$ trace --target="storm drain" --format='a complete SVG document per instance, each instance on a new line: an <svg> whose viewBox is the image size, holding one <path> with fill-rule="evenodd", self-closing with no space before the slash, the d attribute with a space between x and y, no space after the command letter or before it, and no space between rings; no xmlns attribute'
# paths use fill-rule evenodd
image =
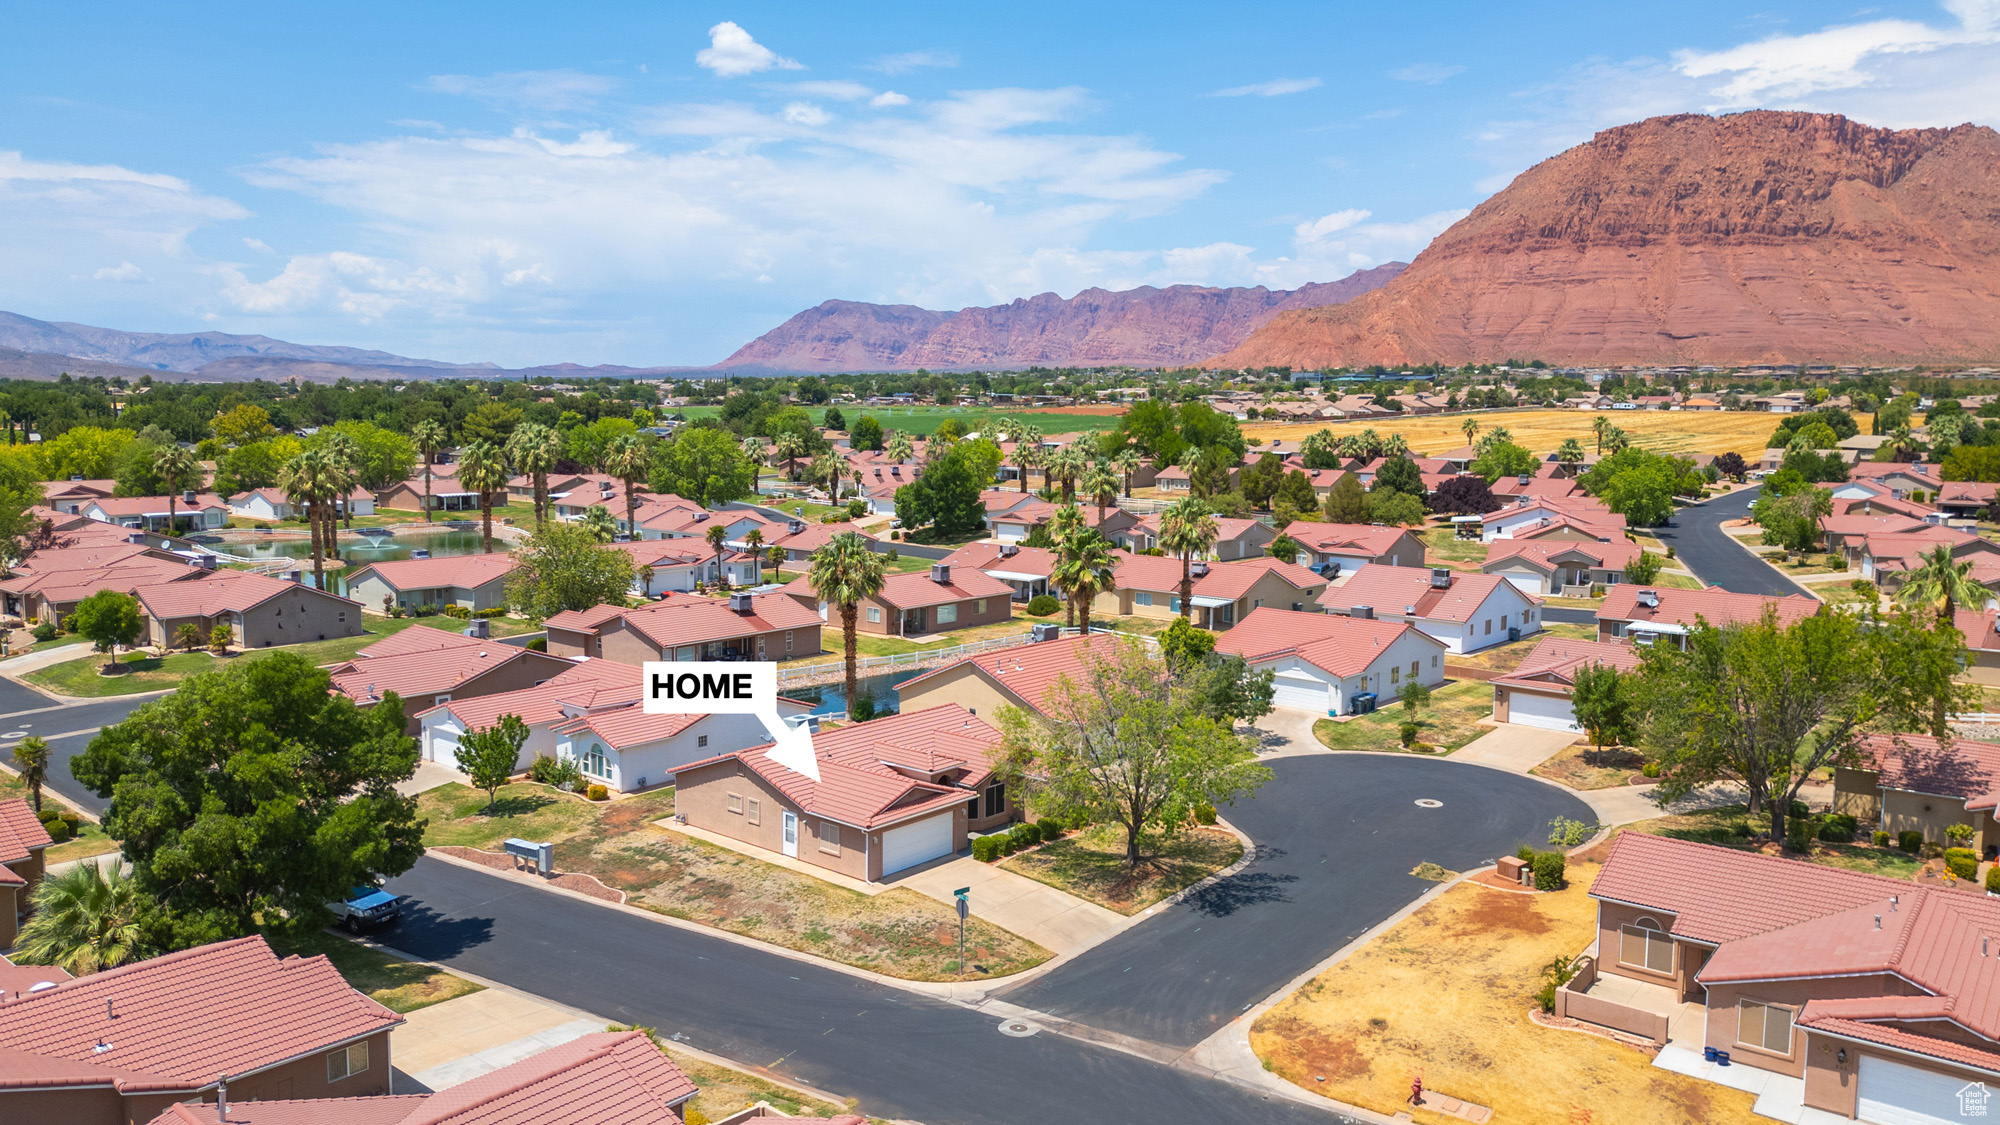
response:
<svg viewBox="0 0 2000 1125"><path fill-rule="evenodd" d="M1415 805L1422 808L1430 809L1434 809L1443 807L1443 802L1439 800L1428 798L1415 799Z"/></svg>
<svg viewBox="0 0 2000 1125"><path fill-rule="evenodd" d="M1037 1025L1021 1019L1008 1019L1000 1023L998 1029L1003 1035L1020 1038L1031 1037L1041 1030Z"/></svg>

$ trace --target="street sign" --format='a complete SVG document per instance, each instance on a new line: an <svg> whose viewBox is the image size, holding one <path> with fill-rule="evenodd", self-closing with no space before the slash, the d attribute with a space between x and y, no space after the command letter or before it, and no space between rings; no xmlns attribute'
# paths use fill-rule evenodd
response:
<svg viewBox="0 0 2000 1125"><path fill-rule="evenodd" d="M956 901L956 908L959 919L963 922L966 918L968 914L968 904L967 899L963 897L959 897Z"/></svg>

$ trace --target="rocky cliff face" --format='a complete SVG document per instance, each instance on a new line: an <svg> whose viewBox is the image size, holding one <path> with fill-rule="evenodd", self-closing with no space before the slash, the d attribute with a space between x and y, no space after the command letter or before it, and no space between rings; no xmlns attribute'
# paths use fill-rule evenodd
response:
<svg viewBox="0 0 2000 1125"><path fill-rule="evenodd" d="M1721 117L1677 114L1612 129L1529 170L1439 237L1390 285L1347 304L1275 316L1240 346L1209 361L1212 366L1462 363L1520 358L1585 364L1807 362L1953 362L2000 359L2000 134L1980 126L1897 131L1868 127L1835 115L1761 111Z"/></svg>
<svg viewBox="0 0 2000 1125"><path fill-rule="evenodd" d="M1384 285L1405 267L1391 262L1331 283L1315 283L1290 291L1262 288L1148 287L1116 292L1090 288L1066 300L1050 292L1004 305L948 312L832 300L799 314L737 351L717 367L791 371L1006 369L1030 366L1189 365L1237 345L1272 317L1287 310L1312 308L1348 300Z"/></svg>

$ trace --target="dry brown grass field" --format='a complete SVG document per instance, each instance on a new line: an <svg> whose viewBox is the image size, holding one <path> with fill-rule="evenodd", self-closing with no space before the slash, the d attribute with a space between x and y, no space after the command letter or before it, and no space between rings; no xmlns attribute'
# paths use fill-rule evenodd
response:
<svg viewBox="0 0 2000 1125"><path fill-rule="evenodd" d="M1527 410L1420 416L1326 423L1246 423L1241 426L1246 437L1298 441L1323 426L1338 434L1372 428L1380 434L1401 433L1412 450L1430 456L1466 445L1462 426L1468 416L1479 421L1483 430L1497 426L1506 428L1516 442L1537 453L1553 452L1565 438L1576 437L1587 449L1594 449L1593 412L1566 410ZM1654 452L1719 454L1732 451L1753 459L1766 448L1765 442L1783 419L1766 413L1738 412L1625 411L1605 413L1640 446ZM1863 433L1869 432L1871 417L1857 416Z"/></svg>

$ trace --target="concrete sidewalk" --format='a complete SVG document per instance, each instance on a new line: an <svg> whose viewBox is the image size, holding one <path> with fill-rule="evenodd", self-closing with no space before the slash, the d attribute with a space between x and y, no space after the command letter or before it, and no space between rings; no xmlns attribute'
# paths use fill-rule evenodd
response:
<svg viewBox="0 0 2000 1125"><path fill-rule="evenodd" d="M514 991L489 988L410 1012L405 1023L390 1033L393 1065L432 1091L445 1089L547 1049L605 1029L609 1023Z"/></svg>
<svg viewBox="0 0 2000 1125"><path fill-rule="evenodd" d="M1574 743L1578 736L1574 733L1515 724L1502 724L1449 755L1449 760L1484 765L1524 774Z"/></svg>
<svg viewBox="0 0 2000 1125"><path fill-rule="evenodd" d="M85 642L48 646L38 646L28 654L0 661L0 675L14 677L91 655L95 649L92 644Z"/></svg>
<svg viewBox="0 0 2000 1125"><path fill-rule="evenodd" d="M399 794L411 797L452 782L471 784L466 775L428 760L420 760L412 777L404 781L396 783L394 787Z"/></svg>
<svg viewBox="0 0 2000 1125"><path fill-rule="evenodd" d="M958 857L891 877L890 887L907 887L945 903L954 902L953 890L969 886L969 913L1035 942L1059 956L1094 946L1134 923L1133 919L1011 871L967 857Z"/></svg>

